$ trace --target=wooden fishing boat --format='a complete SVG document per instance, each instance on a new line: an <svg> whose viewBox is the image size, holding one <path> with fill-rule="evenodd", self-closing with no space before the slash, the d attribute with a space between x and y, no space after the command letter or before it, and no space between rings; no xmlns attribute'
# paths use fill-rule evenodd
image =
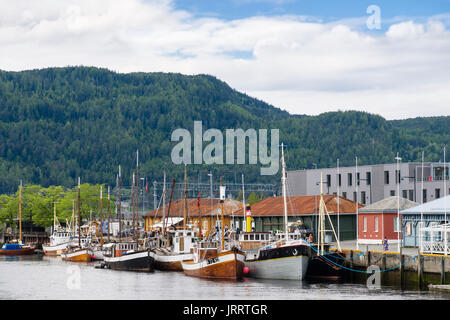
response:
<svg viewBox="0 0 450 320"><path fill-rule="evenodd" d="M306 241L300 238L300 234L293 234L299 238L292 240L289 232L287 215L286 194L286 168L284 160L284 150L282 145L282 155L281 159L282 165L282 181L284 205L284 233L282 238L278 240L272 240L269 236L262 233L251 233L247 232L240 235L240 247L248 248L245 263L245 267L244 271L246 275L257 278L269 279L292 280L304 280L307 271L309 260L309 246ZM255 249L254 245L263 244L256 253L250 251L250 249ZM252 248L252 241L254 243Z"/></svg>
<svg viewBox="0 0 450 320"><path fill-rule="evenodd" d="M259 249L258 254L254 258L246 256L244 273L248 276L257 278L268 279L293 280L302 280L305 278L309 262L309 247L303 240L296 240L292 241L280 241Z"/></svg>
<svg viewBox="0 0 450 320"><path fill-rule="evenodd" d="M64 231L55 231L50 237L50 243L47 245L42 245L42 248L45 255L55 256L59 256L66 251L71 242L74 238L70 232Z"/></svg>
<svg viewBox="0 0 450 320"><path fill-rule="evenodd" d="M119 242L121 243L116 243L105 245L105 247L110 253L105 255L104 260L104 264L106 268L116 270L150 272L154 271L154 259L152 253L150 249L143 249L139 250L136 242Z"/></svg>
<svg viewBox="0 0 450 320"><path fill-rule="evenodd" d="M67 251L61 254L62 260L66 261L79 262L90 262L94 259L92 259L93 253L91 249L90 248L86 248L72 247L68 246Z"/></svg>
<svg viewBox="0 0 450 320"><path fill-rule="evenodd" d="M216 279L238 280L242 279L244 266L245 253L236 248L229 250L221 250L217 248L211 248L198 246L194 248L193 260L186 260L181 262L183 270L186 275L203 278Z"/></svg>
<svg viewBox="0 0 450 320"><path fill-rule="evenodd" d="M184 271L181 262L185 260L193 260L193 255L192 250L194 242L194 232L187 229L186 223L187 217L187 168L185 165L184 186L184 195L183 218L183 230L167 230L164 227L164 236L156 240L156 245L152 250L155 261L155 269L165 271ZM173 178L168 212L167 217L170 216L170 211L175 180ZM163 209L164 213L163 214L165 218L165 210ZM199 200L197 204L199 207Z"/></svg>
<svg viewBox="0 0 450 320"><path fill-rule="evenodd" d="M14 243L8 243L4 244L0 250L0 255L16 256L19 255L29 255L34 253L35 247L30 246L26 245L23 245L22 240L22 222L21 215L22 205L21 201L22 197L22 180L19 186L19 213L19 236L18 240L14 240Z"/></svg>
<svg viewBox="0 0 450 320"><path fill-rule="evenodd" d="M80 188L80 178L78 178L78 197L77 201L78 219L78 245L68 245L66 252L62 253L61 254L62 259L66 261L81 262L91 262L93 253L91 249L87 247L82 247L81 234L81 211Z"/></svg>
<svg viewBox="0 0 450 320"><path fill-rule="evenodd" d="M225 239L223 211L223 204L225 197L225 188L222 184L222 179L220 185L221 222L221 231L220 242L221 246L219 249L219 242L213 241L211 239L207 239L196 244L193 248L193 260L182 261L181 262L185 275L213 279L219 279L238 280L243 277L243 272L245 256L245 253L233 246L233 247L225 250Z"/></svg>
<svg viewBox="0 0 450 320"><path fill-rule="evenodd" d="M18 243L5 243L0 250L0 255L14 256L21 255L29 255L34 254L35 248L35 247L28 246L22 245Z"/></svg>
<svg viewBox="0 0 450 320"><path fill-rule="evenodd" d="M309 280L320 281L337 281L341 280L344 274L344 270L341 266L345 260L345 255L341 252L337 251L335 252L329 252L326 254L318 255L320 254L314 254L310 259L308 271L305 277Z"/></svg>
<svg viewBox="0 0 450 320"><path fill-rule="evenodd" d="M131 271L151 272L154 271L154 259L152 251L148 248L144 247L140 247L136 231L136 224L137 220L136 216L135 197L135 175L133 172L132 191L133 211L134 241L129 240L121 241L117 243L110 243L103 246L106 251L104 254L104 266L109 269ZM119 166L118 182L119 186L118 200L119 202L118 208L119 222L119 238L121 234L121 171ZM138 164L136 170L138 172ZM138 152L137 154L137 160L138 158Z"/></svg>
<svg viewBox="0 0 450 320"><path fill-rule="evenodd" d="M152 255L155 260L155 269L163 271L183 271L181 262L185 260L193 260L193 255L192 251L194 240L193 232L189 230L175 230L170 232L169 238L171 241L171 246L166 246L164 239L157 241L157 245L152 249Z"/></svg>

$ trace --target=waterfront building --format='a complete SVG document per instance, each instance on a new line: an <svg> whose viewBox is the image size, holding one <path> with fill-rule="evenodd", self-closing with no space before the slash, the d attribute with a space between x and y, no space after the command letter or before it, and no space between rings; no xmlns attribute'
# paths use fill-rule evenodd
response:
<svg viewBox="0 0 450 320"><path fill-rule="evenodd" d="M332 195L324 195L324 201L334 227L335 231L340 234L340 240L347 240L356 239L356 203L350 200L340 197L339 199ZM251 206L252 229L258 232L278 231L284 232L284 222L283 197L269 197L256 203ZM295 196L287 197L287 207L288 223L301 223L308 229L313 229L314 239L317 239L317 229L320 195L315 196ZM242 210L234 213L235 222L237 227L243 228L244 216ZM326 237L329 241L335 241L334 237L331 232L327 232ZM326 229L331 230L329 222L326 217ZM339 202L339 216L338 213L338 200ZM360 203L357 208L363 207Z"/></svg>
<svg viewBox="0 0 450 320"><path fill-rule="evenodd" d="M220 226L221 220L221 216L220 199L216 198L201 198L198 206L198 199L187 199L186 225L197 231L201 223L202 232L203 236L208 236L211 231L216 231L216 226ZM170 212L167 218L170 218L168 226L174 225L177 229L182 229L183 225L184 215L183 209L184 205L184 199L179 199L170 203ZM225 199L223 206L224 222L225 228L233 227L234 212L242 211L243 206L241 202L231 199ZM161 206L159 209L153 210L144 214L144 227L145 231L155 230L162 227L163 209ZM169 204L166 204L166 215L168 214Z"/></svg>
<svg viewBox="0 0 450 320"><path fill-rule="evenodd" d="M339 175L338 168L322 168L302 170L288 171L287 176L288 195L293 196L319 194L320 187L319 183L322 172L324 180L324 194L337 194L339 188L339 196L366 205L374 203L392 196L398 196L416 202L421 202L422 168L422 162L399 163L399 172L397 172L397 163L382 164L345 167L339 167ZM440 162L424 162L423 167L423 198L425 203L440 198L446 194L450 194L450 183L444 184L444 179L449 180L449 163L444 171L444 164ZM396 194L399 183L400 194ZM444 192L444 186L448 189Z"/></svg>
<svg viewBox="0 0 450 320"><path fill-rule="evenodd" d="M450 195L445 196L445 197L404 210L400 212L403 217L403 226L405 234L404 241L404 246L420 246L421 240L428 241L434 240L436 243L439 239L429 239L427 240L420 237L420 228L421 222L423 222L422 226L425 228L429 228L441 226L449 222ZM428 233L424 235L428 238L431 235ZM436 233L440 237L444 233Z"/></svg>
<svg viewBox="0 0 450 320"><path fill-rule="evenodd" d="M379 201L360 209L358 215L358 240L359 244L381 244L386 237L389 243L398 243L398 240L403 238L403 234L401 231L401 224L402 216L398 214L398 208L400 208L400 212L405 209L417 207L418 203L409 200L401 197L393 196ZM400 222L396 223L398 218L400 218Z"/></svg>

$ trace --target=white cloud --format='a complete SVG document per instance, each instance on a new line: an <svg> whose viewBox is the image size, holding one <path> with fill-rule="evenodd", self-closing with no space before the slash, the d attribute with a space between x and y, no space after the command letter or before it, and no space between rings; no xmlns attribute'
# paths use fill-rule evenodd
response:
<svg viewBox="0 0 450 320"><path fill-rule="evenodd" d="M263 17L259 16L230 21L213 18L196 18L187 12L174 10L170 1L155 1L75 0L64 2L55 0L10 2L3 0L0 5L4 9L0 13L0 69L13 70L72 65L90 65L109 68L120 72L143 71L147 72L158 71L192 74L205 73L214 75L230 84L234 88L252 95L294 113L314 114L348 107L380 114L388 119L420 116L449 115L450 89L450 59L450 34L445 26L449 16L433 17L423 24L405 21L391 25L386 34L365 33L341 22L326 24L317 22L313 18L294 16ZM233 56L232 52L252 52L251 60Z"/></svg>

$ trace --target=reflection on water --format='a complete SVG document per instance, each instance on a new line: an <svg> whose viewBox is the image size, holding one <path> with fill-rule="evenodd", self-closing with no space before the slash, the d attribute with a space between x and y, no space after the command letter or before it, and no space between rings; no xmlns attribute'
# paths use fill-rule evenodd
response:
<svg viewBox="0 0 450 320"><path fill-rule="evenodd" d="M378 290L369 290L366 286L359 284L325 283L310 283L305 281L277 280L266 280L246 278L240 281L221 281L200 279L186 276L181 272L164 272L144 273L120 271L94 268L94 263L77 263L62 261L59 257L31 256L10 257L0 256L0 299L119 299L194 300L198 299L207 300L225 300L236 299L249 300L256 299L260 300L269 299L274 300L345 299L450 299L450 295L446 293L427 291L401 291L396 288L384 287Z"/></svg>

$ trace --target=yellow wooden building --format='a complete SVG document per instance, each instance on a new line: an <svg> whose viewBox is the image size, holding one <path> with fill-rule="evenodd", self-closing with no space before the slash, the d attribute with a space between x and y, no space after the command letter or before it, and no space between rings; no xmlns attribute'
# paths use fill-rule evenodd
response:
<svg viewBox="0 0 450 320"><path fill-rule="evenodd" d="M221 223L221 208L219 199L214 199L204 198L199 200L195 199L187 199L186 226L190 229L198 231L200 218L201 216L201 227L203 236L208 236L212 229ZM168 219L168 227L173 226L178 229L183 229L184 220L184 200L180 199L172 202L170 205L170 213L168 213L169 208L169 204L166 204L166 216ZM241 202L230 199L225 199L223 206L224 224L225 228L230 228L236 212L242 212L243 207ZM148 212L144 214L145 231L162 229L163 206L158 209Z"/></svg>

